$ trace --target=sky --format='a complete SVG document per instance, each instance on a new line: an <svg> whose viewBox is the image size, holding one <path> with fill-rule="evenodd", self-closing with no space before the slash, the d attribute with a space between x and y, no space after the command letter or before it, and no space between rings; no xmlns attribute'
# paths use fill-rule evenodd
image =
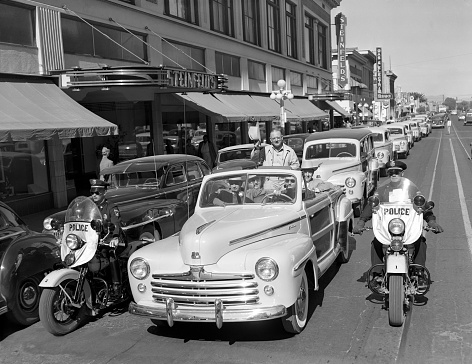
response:
<svg viewBox="0 0 472 364"><path fill-rule="evenodd" d="M472 101L472 0L342 0L341 5L332 11L332 24L337 14L342 13L347 17L346 40L346 47L372 51L375 55L376 47L381 47L385 70L391 69L397 76L395 87L401 87L402 91L417 92L424 94L430 101L443 99L450 97L462 100ZM334 24L332 30L333 49L337 48Z"/></svg>

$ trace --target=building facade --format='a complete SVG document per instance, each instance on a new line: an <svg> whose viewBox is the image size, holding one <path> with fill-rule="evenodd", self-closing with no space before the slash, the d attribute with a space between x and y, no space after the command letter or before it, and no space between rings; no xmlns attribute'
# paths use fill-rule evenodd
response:
<svg viewBox="0 0 472 364"><path fill-rule="evenodd" d="M97 176L102 147L110 148L114 162L150 154L163 154L170 143L174 152L186 152L185 143L189 140L197 146L203 134L207 134L218 148L248 141L247 130L252 123L259 122L263 135L268 133L271 126L281 120L280 101L268 98L272 91L280 91L276 81L283 79L287 82L285 88L296 97L284 104L290 131L300 131L312 128L325 114L308 101L307 95L332 89L331 36L331 12L342 0L125 0L46 0L40 1L12 0L0 2L0 72L6 75L35 75L53 80L66 95L93 113L117 126L119 132L80 138L73 135L69 138L28 141L30 154L44 154L47 182L42 190L28 189L21 194L14 191L2 191L5 201L21 211L18 201L50 193L49 206L43 201L43 208L64 206L75 195L88 189L88 178ZM224 94L213 89L202 91L194 83L208 75L222 75L226 77ZM0 146L1 150L12 148L15 153L20 150L15 140L10 140L13 146ZM154 79L172 74L159 83Z"/></svg>

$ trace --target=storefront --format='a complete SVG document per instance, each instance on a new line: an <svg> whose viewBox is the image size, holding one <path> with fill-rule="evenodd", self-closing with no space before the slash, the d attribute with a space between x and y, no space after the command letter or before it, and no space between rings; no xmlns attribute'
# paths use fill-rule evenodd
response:
<svg viewBox="0 0 472 364"><path fill-rule="evenodd" d="M71 179L74 173L74 144L83 138L98 136L102 137L117 134L116 126L94 114L78 104L60 90L51 78L9 75L0 75L0 198L22 215L36 212L56 206L63 206L67 204L68 198L76 193L74 183Z"/></svg>

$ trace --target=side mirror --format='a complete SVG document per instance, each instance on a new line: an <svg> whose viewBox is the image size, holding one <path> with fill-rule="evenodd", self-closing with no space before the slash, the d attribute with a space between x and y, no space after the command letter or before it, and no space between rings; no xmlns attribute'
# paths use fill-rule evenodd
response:
<svg viewBox="0 0 472 364"><path fill-rule="evenodd" d="M377 194L373 194L375 195L369 197L368 200L368 202L371 206L373 208L378 206L380 202L380 200Z"/></svg>
<svg viewBox="0 0 472 364"><path fill-rule="evenodd" d="M415 196L413 200L414 205L418 207L423 207L425 205L426 201L425 197L423 195L419 194Z"/></svg>
<svg viewBox="0 0 472 364"><path fill-rule="evenodd" d="M91 221L91 225L92 229L96 231L96 232L100 232L102 228L102 224L101 220L95 220L95 219Z"/></svg>

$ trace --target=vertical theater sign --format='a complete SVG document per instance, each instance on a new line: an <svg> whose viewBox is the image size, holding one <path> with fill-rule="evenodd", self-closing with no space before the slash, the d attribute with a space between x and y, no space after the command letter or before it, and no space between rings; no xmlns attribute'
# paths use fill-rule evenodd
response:
<svg viewBox="0 0 472 364"><path fill-rule="evenodd" d="M346 30L347 20L345 16L340 12L335 18L336 30L337 42L338 64L338 86L343 90L348 83L347 69L346 64Z"/></svg>

